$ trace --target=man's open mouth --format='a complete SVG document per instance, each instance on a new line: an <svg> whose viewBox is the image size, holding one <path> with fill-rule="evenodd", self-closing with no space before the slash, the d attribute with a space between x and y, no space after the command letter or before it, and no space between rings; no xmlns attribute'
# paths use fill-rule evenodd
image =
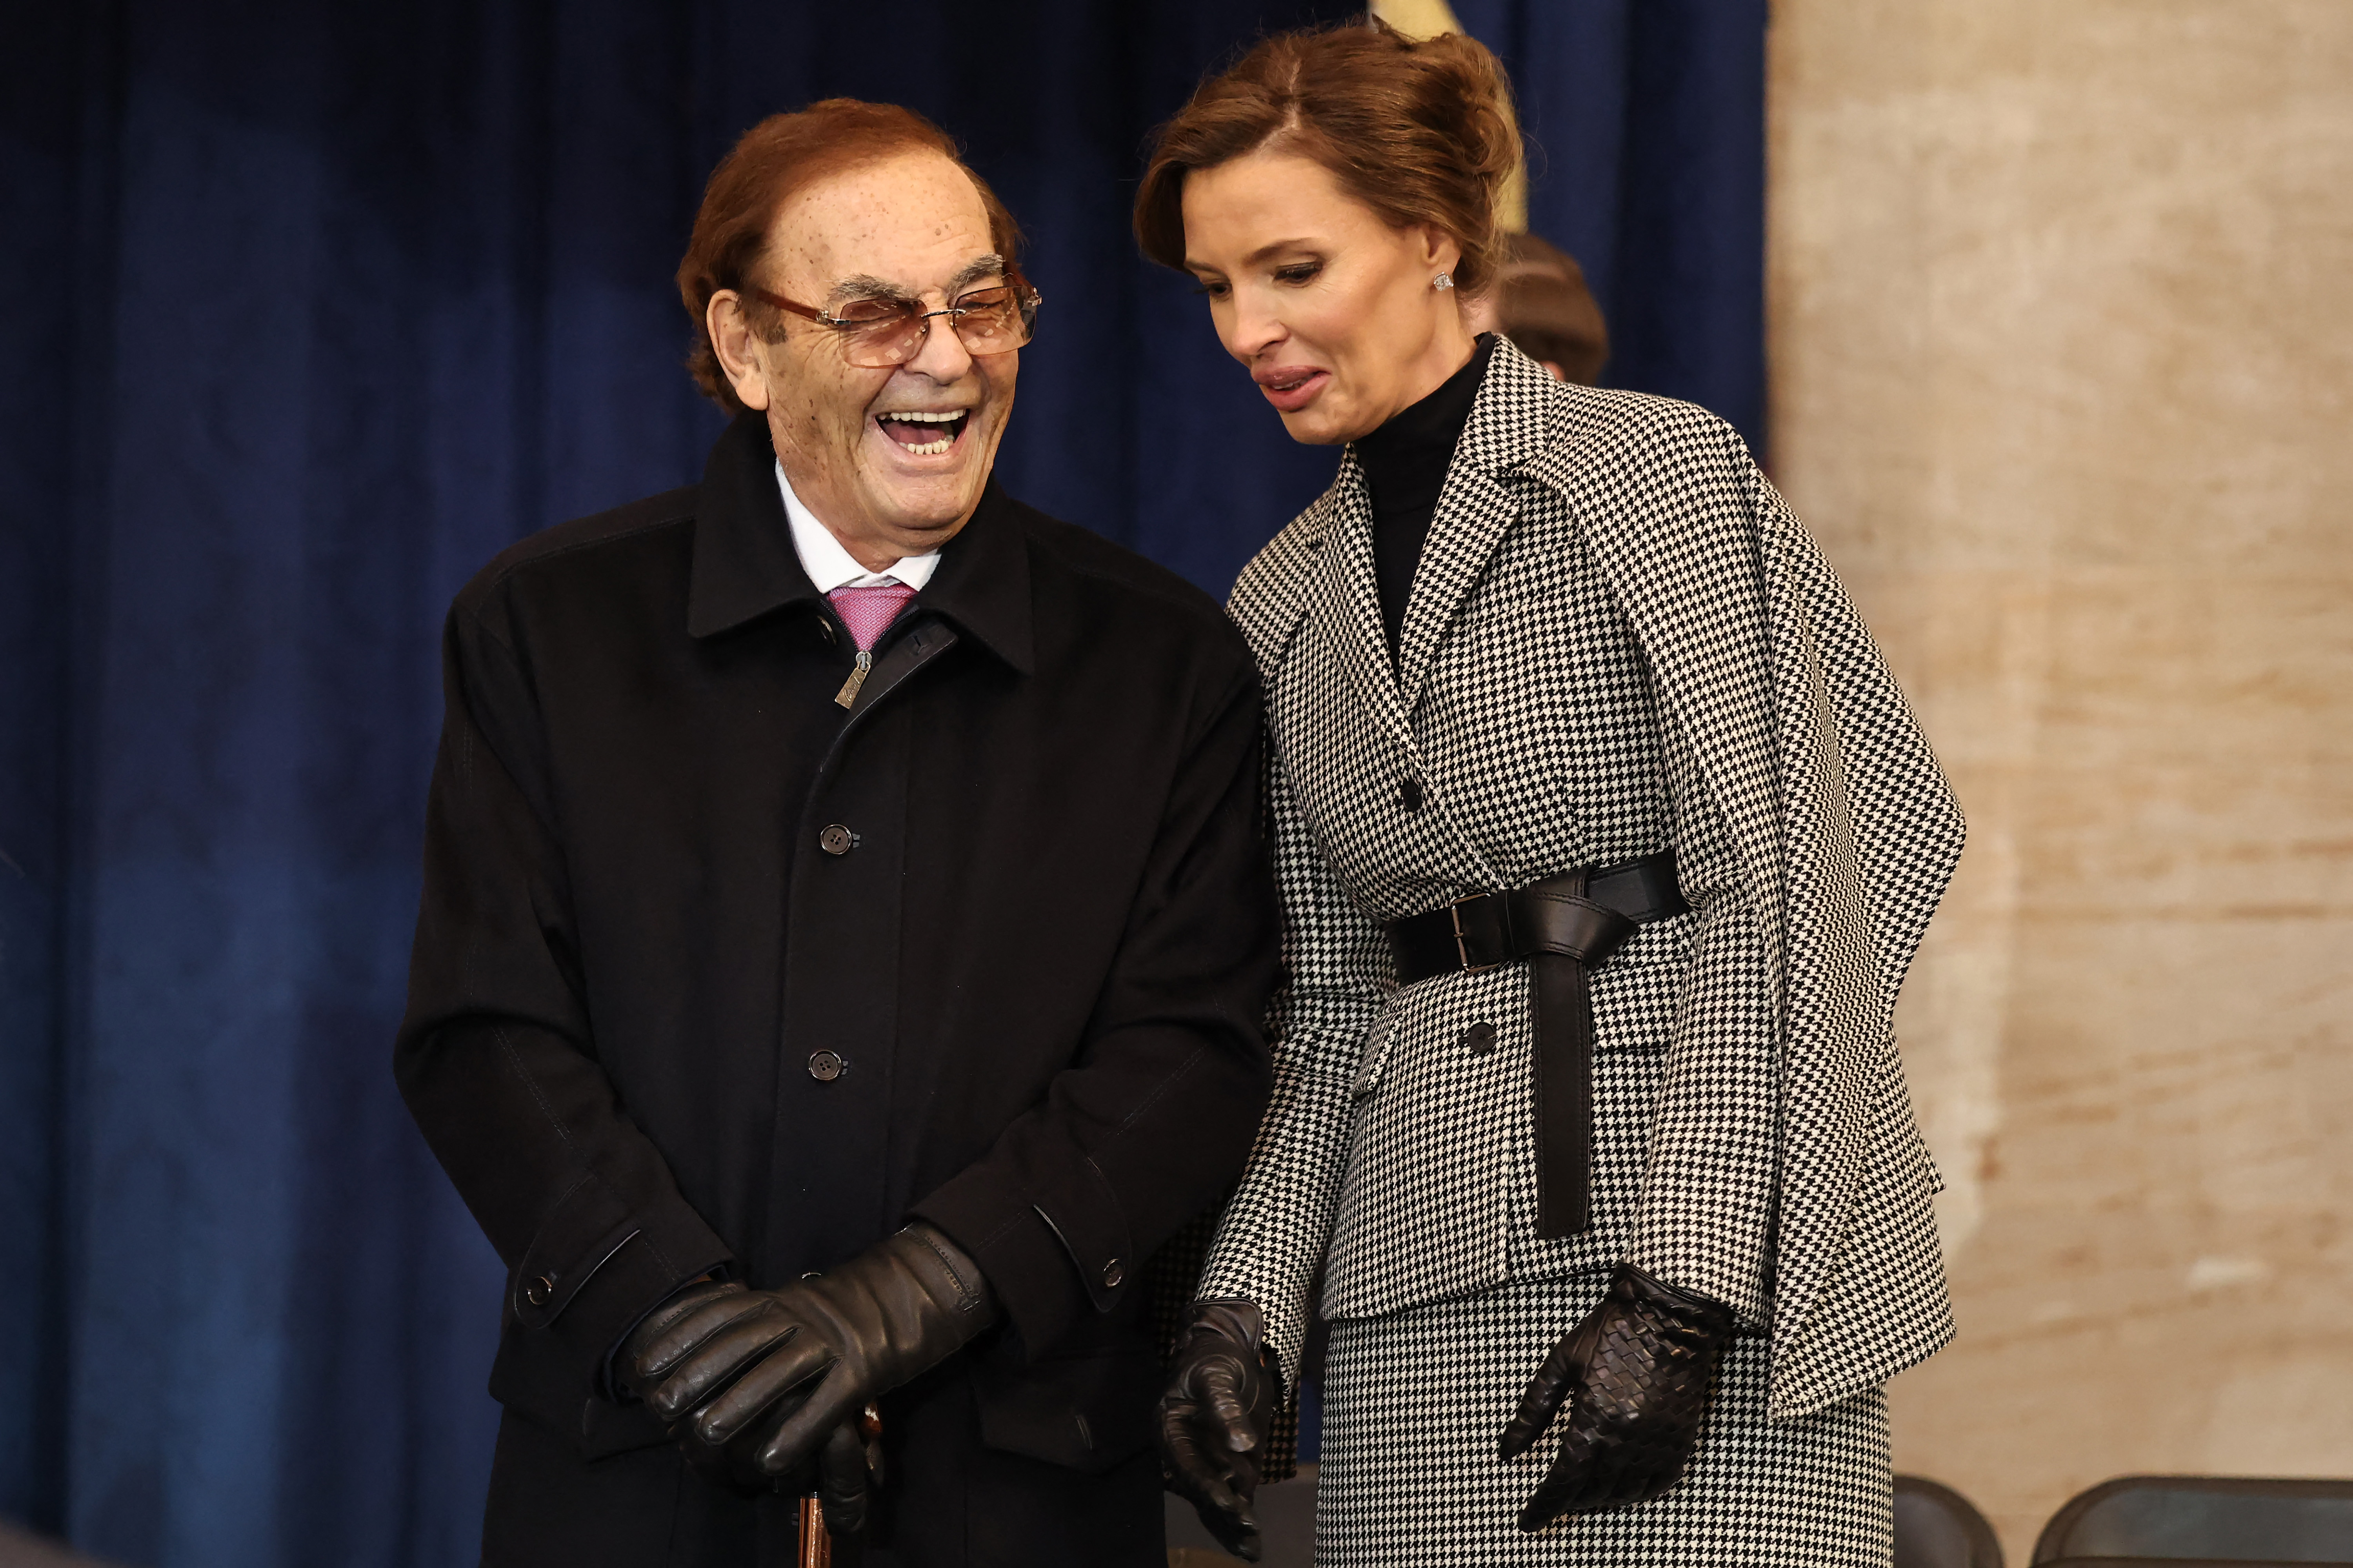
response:
<svg viewBox="0 0 2353 1568"><path fill-rule="evenodd" d="M875 416L883 433L912 455L938 455L949 452L968 423L971 409L934 412L897 411Z"/></svg>

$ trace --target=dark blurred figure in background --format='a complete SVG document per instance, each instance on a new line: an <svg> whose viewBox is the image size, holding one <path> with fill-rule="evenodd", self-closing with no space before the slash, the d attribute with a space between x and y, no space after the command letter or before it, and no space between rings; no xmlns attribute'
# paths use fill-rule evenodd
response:
<svg viewBox="0 0 2353 1568"><path fill-rule="evenodd" d="M1506 337L1558 381L1595 386L1609 354L1605 319L1575 258L1537 236L1523 233L1507 236L1494 287L1486 295L1465 302L1466 323L1472 333L1493 331Z"/></svg>

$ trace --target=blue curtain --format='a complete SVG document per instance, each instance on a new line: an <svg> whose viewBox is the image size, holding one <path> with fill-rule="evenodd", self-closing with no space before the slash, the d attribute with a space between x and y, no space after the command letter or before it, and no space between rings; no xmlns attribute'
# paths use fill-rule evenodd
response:
<svg viewBox="0 0 2353 1568"><path fill-rule="evenodd" d="M1609 321L1613 353L1603 383L1694 401L1728 419L1763 452L1764 53L1768 0L1451 0L1463 28L1495 49L1512 73L1531 163L1529 228L1577 257Z"/></svg>
<svg viewBox="0 0 2353 1568"><path fill-rule="evenodd" d="M554 521L693 479L720 422L679 370L688 330L668 282L706 173L734 135L763 114L832 92L912 102L955 131L1029 227L1046 310L1002 463L1014 490L1222 589L1255 546L1328 480L1332 453L1293 447L1211 336L1198 300L1135 258L1124 222L1143 135L1211 64L1260 31L1342 13L1319 0L1050 0L977 12L922 0L882 9L743 0L530 3L85 0L12 8L0 60L0 1511L132 1563L439 1565L472 1561L493 1415L483 1390L500 1290L498 1267L408 1124L387 1075L413 911L423 789L438 721L435 632L449 596L500 546ZM1586 259L1620 334L1617 381L1704 401L1756 430L1762 1L1462 0L1464 23L1507 56L1540 146L1535 226Z"/></svg>

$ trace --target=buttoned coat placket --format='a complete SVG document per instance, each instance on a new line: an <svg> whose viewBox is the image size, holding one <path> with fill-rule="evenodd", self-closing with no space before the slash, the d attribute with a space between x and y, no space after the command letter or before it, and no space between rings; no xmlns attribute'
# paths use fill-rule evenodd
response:
<svg viewBox="0 0 2353 1568"><path fill-rule="evenodd" d="M491 1537L586 1563L672 1561L646 1542L743 1531L750 1506L691 1475L644 1405L616 1397L606 1373L616 1343L651 1305L714 1268L763 1289L840 1264L914 1217L934 1223L980 1262L1007 1316L1003 1327L884 1404L891 1440L931 1445L892 1487L906 1531L1060 1533L1141 1519L1109 1561L1153 1555L1151 1415L1159 1370L1140 1291L1145 1257L1230 1184L1265 1097L1262 1009L1274 963L1274 918L1258 809L1260 708L1250 652L1215 603L1163 570L989 488L920 598L884 636L850 708L837 707L849 641L793 554L765 426L754 416L721 437L702 484L547 531L508 550L459 595L446 628L445 732L428 801L425 886L396 1071L417 1121L509 1269L492 1392L507 1408L491 1492Z"/></svg>

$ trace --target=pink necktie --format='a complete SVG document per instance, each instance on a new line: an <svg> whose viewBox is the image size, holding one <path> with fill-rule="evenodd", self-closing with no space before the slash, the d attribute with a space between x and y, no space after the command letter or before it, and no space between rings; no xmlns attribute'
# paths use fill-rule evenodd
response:
<svg viewBox="0 0 2353 1568"><path fill-rule="evenodd" d="M916 594L916 590L895 582L874 585L837 587L828 595L860 651L869 652Z"/></svg>
<svg viewBox="0 0 2353 1568"><path fill-rule="evenodd" d="M835 698L837 705L850 709L872 663L871 648L916 594L916 590L895 582L877 585L837 587L827 595L858 647L852 670Z"/></svg>

